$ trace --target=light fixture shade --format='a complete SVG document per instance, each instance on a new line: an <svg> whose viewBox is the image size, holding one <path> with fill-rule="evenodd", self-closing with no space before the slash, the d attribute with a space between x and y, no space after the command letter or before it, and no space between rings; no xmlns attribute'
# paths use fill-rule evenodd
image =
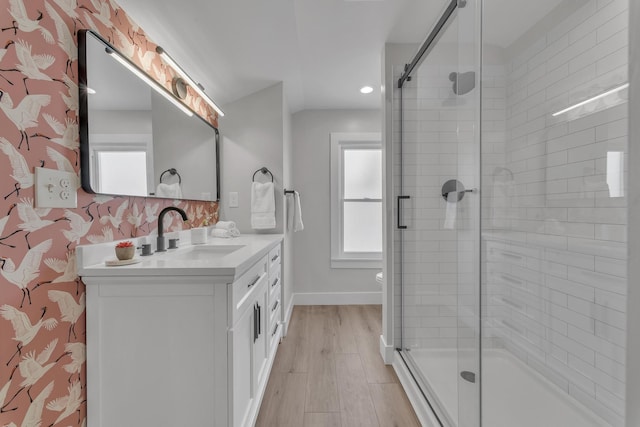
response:
<svg viewBox="0 0 640 427"><path fill-rule="evenodd" d="M172 90L175 96L182 100L186 99L187 93L187 85L183 79L179 77L177 77L173 79L172 84Z"/></svg>
<svg viewBox="0 0 640 427"><path fill-rule="evenodd" d="M173 59L161 46L157 46L156 51L165 62L172 67L197 94L215 110L220 117L224 117L224 113L222 110L203 90L202 86L194 81Z"/></svg>
<svg viewBox="0 0 640 427"><path fill-rule="evenodd" d="M165 88L159 85L159 83L152 79L146 74L140 70L117 52L110 49L106 49L106 52L114 59L137 76L158 93L168 100L188 116L191 117L194 113L177 99L170 94Z"/></svg>

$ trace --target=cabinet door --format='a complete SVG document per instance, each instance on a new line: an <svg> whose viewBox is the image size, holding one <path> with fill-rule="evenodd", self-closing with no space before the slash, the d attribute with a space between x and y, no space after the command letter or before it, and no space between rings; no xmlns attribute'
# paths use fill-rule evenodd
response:
<svg viewBox="0 0 640 427"><path fill-rule="evenodd" d="M269 311L267 303L268 287L265 282L265 285L258 289L255 306L256 323L254 321L253 349L253 391L254 389L253 397L259 393L259 389L265 379L267 360L268 331Z"/></svg>
<svg viewBox="0 0 640 427"><path fill-rule="evenodd" d="M252 400L254 394L252 391L252 374L254 319L254 309L249 306L230 331L230 343L231 353L230 362L232 365L232 370L233 378L231 382L233 391L233 418L232 425L236 427L245 425L247 417L251 408Z"/></svg>

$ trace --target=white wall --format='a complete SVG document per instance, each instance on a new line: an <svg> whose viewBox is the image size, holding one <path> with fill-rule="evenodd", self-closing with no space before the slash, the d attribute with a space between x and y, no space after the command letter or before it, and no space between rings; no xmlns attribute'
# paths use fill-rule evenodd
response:
<svg viewBox="0 0 640 427"><path fill-rule="evenodd" d="M293 267L294 261L294 254L292 232L286 231L286 210L284 204L283 188L293 188L291 112L284 96L284 88L282 82L247 96L231 104L224 106L225 116L220 119L221 143L221 185L220 220L234 220L242 233L284 233L283 249L282 278L284 298L283 305L283 316L287 315L292 302L294 279ZM272 230L252 230L250 222L250 192L253 172L265 165L273 174L275 186L276 214L276 228ZM228 206L229 192L239 192L239 205L236 209ZM263 182L269 175L264 176L259 172L255 179Z"/></svg>
<svg viewBox="0 0 640 427"><path fill-rule="evenodd" d="M330 132L380 132L381 126L380 110L309 110L295 113L292 118L293 140L293 181L301 196L303 218L305 230L294 234L293 240L295 253L294 271L296 303L303 301L320 302L320 293L343 293L342 297L345 302L346 294L357 293L380 292L374 278L379 269L331 269L330 264ZM297 294L315 294L311 297Z"/></svg>
<svg viewBox="0 0 640 427"><path fill-rule="evenodd" d="M627 308L628 316L627 320L626 389L626 427L635 427L640 425L640 370L640 309L640 289L638 285L640 276L640 184L640 167L630 167L629 172L629 182L634 184L629 187L629 227L628 231L629 245L628 273L629 277ZM640 2L630 1L630 22L637 24L630 27L630 117L640 117L640 25ZM629 140L634 142L629 145L629 164L636 165L640 164L640 146L636 143L640 138L640 120L630 120L630 136Z"/></svg>
<svg viewBox="0 0 640 427"><path fill-rule="evenodd" d="M242 233L256 233L260 232L251 228L250 217L251 185L253 172L265 165L274 175L276 208L276 229L262 231L269 233L284 233L283 198L283 151L284 131L283 84L279 83L247 96L233 103L224 106L225 116L220 119L221 142L221 187L220 220L234 220ZM233 209L228 206L229 192L239 192L239 206ZM256 180L269 179L259 172L256 176Z"/></svg>
<svg viewBox="0 0 640 427"><path fill-rule="evenodd" d="M295 262L295 257L293 245L293 232L287 230L285 234L283 245L282 281L284 288L284 302L282 311L283 317L283 321L288 322L288 317L293 301L292 297L294 285L294 279L293 266ZM293 150L292 127L292 119L289 107L285 99L283 103L283 185L285 189L294 188L293 171ZM285 231L287 227L286 218L287 207L282 211ZM285 323L285 327L288 327L288 323Z"/></svg>
<svg viewBox="0 0 640 427"><path fill-rule="evenodd" d="M89 133L92 134L151 134L152 132L152 124L151 111L137 110L93 110L89 122Z"/></svg>
<svg viewBox="0 0 640 427"><path fill-rule="evenodd" d="M175 168L180 176L182 196L186 199L215 200L217 187L216 164L216 137L215 130L207 123L195 116L189 117L177 109L158 94L154 92L152 96L154 179L154 186L158 185L162 173L171 168ZM178 178L167 173L163 178L162 182L168 184L178 183Z"/></svg>

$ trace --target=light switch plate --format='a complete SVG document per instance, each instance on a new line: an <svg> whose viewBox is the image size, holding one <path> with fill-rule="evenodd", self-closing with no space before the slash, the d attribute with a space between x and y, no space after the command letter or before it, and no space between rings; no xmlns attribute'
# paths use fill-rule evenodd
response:
<svg viewBox="0 0 640 427"><path fill-rule="evenodd" d="M228 206L233 208L234 207L238 207L239 203L238 194L238 192L230 192L229 195L229 202Z"/></svg>
<svg viewBox="0 0 640 427"><path fill-rule="evenodd" d="M39 168L35 168L35 208L77 208L77 174L53 169Z"/></svg>

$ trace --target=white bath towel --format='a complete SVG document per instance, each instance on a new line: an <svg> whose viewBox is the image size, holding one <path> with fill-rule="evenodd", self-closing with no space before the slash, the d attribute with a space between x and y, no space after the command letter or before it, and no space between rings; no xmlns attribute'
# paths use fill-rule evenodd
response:
<svg viewBox="0 0 640 427"><path fill-rule="evenodd" d="M180 184L176 183L170 184L160 183L157 187L156 192L156 196L160 197L173 198L182 198L182 194Z"/></svg>
<svg viewBox="0 0 640 427"><path fill-rule="evenodd" d="M292 196L287 198L287 226L289 230L293 230L295 232L304 230L304 225L302 219L301 207L300 194L295 190L294 193L290 195Z"/></svg>
<svg viewBox="0 0 640 427"><path fill-rule="evenodd" d="M253 229L272 229L276 227L275 210L275 201L274 184L271 182L262 183L256 182L252 182L251 201L251 225Z"/></svg>

